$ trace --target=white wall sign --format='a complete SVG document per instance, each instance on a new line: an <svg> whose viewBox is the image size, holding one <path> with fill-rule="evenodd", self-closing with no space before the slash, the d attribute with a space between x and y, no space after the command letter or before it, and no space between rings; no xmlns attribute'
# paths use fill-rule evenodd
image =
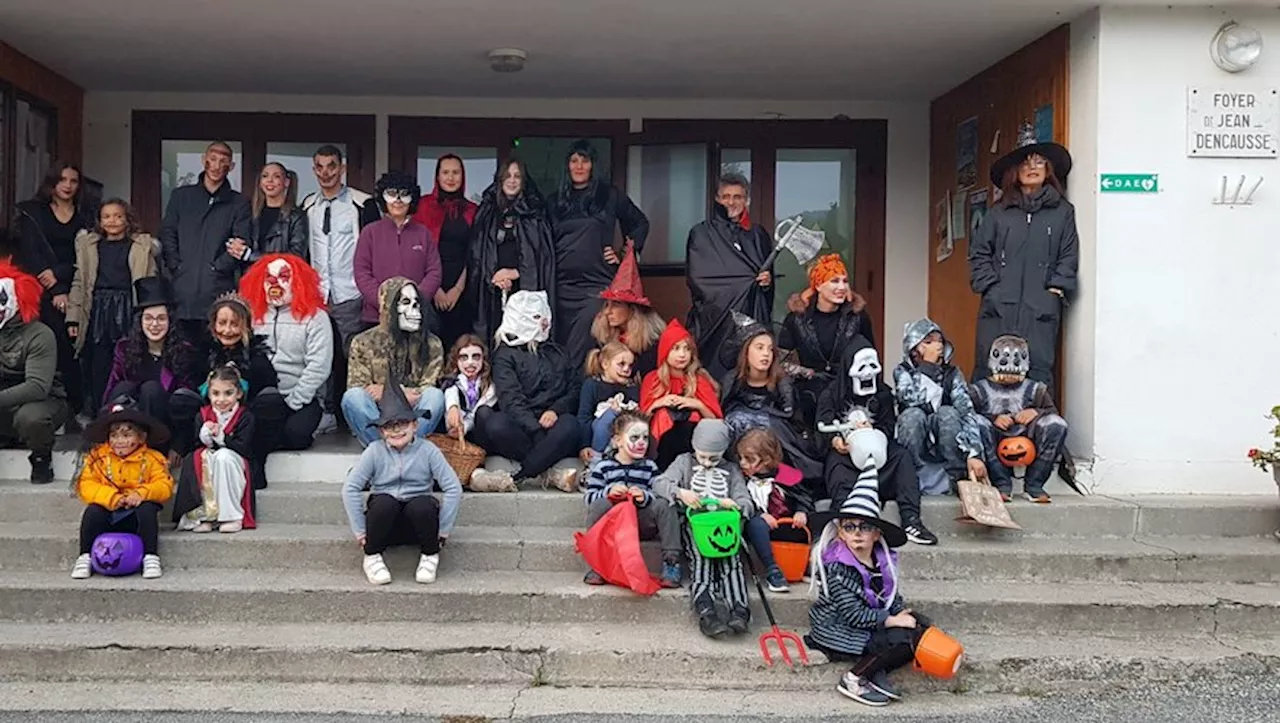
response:
<svg viewBox="0 0 1280 723"><path fill-rule="evenodd" d="M1275 88L1256 91L1246 91L1190 87L1187 93L1187 153L1189 157L1262 158L1275 158L1280 150L1280 95Z"/></svg>

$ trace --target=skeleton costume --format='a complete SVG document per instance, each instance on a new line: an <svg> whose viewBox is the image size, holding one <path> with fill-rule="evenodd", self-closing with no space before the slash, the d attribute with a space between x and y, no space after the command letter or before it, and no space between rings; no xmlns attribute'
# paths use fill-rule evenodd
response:
<svg viewBox="0 0 1280 723"><path fill-rule="evenodd" d="M53 482L51 462L56 430L64 423L68 415L65 392L60 377L56 374L58 356L57 343L51 330L39 321L41 291L40 282L7 263L0 263L0 439L16 439L30 450L31 482L39 484Z"/></svg>
<svg viewBox="0 0 1280 723"><path fill-rule="evenodd" d="M664 500L658 504L671 504L684 513L677 493L683 489L692 490L702 498L732 499L738 506L744 519L749 519L756 514L752 498L738 466L723 458L730 445L730 431L722 420L706 419L698 423L693 435L693 453L682 453L653 483L653 492ZM686 523L684 527L685 553L691 564L690 598L703 635L719 637L731 631L741 633L746 631L750 618L750 610L746 576L740 555L712 559L702 557L693 541Z"/></svg>
<svg viewBox="0 0 1280 723"><path fill-rule="evenodd" d="M553 322L546 292L519 291L509 297L496 336L497 344L493 356L493 377L498 399L498 410L484 408L477 413L476 432L480 445L491 453L520 463L515 480L535 478L547 473L557 461L577 455L581 432L576 414L579 397L577 368L572 365L564 349L550 339ZM557 470L549 482L565 491L576 490L576 476ZM546 412L553 412L557 420L545 429L540 420Z"/></svg>
<svg viewBox="0 0 1280 723"><path fill-rule="evenodd" d="M903 524L910 539L918 544L936 544L936 537L924 527L921 517L921 493L916 466L909 452L893 438L897 422L894 394L882 380L883 369L875 349L861 336L844 348L841 366L846 371L824 390L817 401L818 423L831 423L846 420L852 410L864 411L872 425L887 437L886 458L879 471L878 490L882 504L891 500L897 501ZM834 448L835 433L820 433L820 446L826 450L825 477L825 493L834 501L845 499L858 481L859 471L847 454L842 454Z"/></svg>
<svg viewBox="0 0 1280 723"><path fill-rule="evenodd" d="M930 364L916 360L916 349L928 335L942 330L926 317L906 325L903 341L903 360L894 371L895 394L899 412L895 433L896 440L912 454L918 471L927 462L943 462L952 481L968 478L967 459L983 458L983 448L976 414L964 375L950 363L954 348L943 336L943 351L938 363Z"/></svg>
<svg viewBox="0 0 1280 723"><path fill-rule="evenodd" d="M1035 460L1027 468L1023 486L1026 496L1034 501L1048 502L1044 487L1062 450L1068 431L1067 422L1059 415L1053 399L1045 383L1028 378L1031 355L1026 340L1011 334L995 338L988 356L989 377L975 382L971 387L974 404L978 413L988 469L992 482L1004 495L1009 496L1012 490L1012 473L996 454L998 443L1008 436L1025 436L1031 439L1037 452ZM1026 409L1034 409L1038 415L1026 425L1015 423L1006 430L1001 430L993 424L1000 415L1014 416Z"/></svg>
<svg viewBox="0 0 1280 723"><path fill-rule="evenodd" d="M417 392L418 398L411 406L424 415L419 420L418 436L424 437L436 429L443 417L444 393L436 386L444 366L444 350L441 340L428 330L424 322L425 308L424 298L417 284L405 277L392 277L383 282L378 289L379 324L352 339L348 365L347 390L342 397L341 408L351 430L364 447L379 439L377 431L368 424L379 416L377 402L368 388L386 385L393 373L405 389Z"/></svg>

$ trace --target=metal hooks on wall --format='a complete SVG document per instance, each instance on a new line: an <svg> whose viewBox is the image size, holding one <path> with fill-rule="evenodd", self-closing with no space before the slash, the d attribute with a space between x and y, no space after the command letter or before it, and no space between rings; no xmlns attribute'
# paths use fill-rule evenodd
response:
<svg viewBox="0 0 1280 723"><path fill-rule="evenodd" d="M1247 176L1241 175L1229 194L1229 177L1223 175L1219 195L1213 199L1213 204L1230 206L1245 205L1252 205L1253 196L1263 182L1265 177L1259 175L1256 181L1252 184L1247 193L1243 193L1247 180Z"/></svg>

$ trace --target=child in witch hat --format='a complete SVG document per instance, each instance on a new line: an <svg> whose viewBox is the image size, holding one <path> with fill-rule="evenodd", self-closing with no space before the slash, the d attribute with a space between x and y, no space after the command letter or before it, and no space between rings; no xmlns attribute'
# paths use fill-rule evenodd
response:
<svg viewBox="0 0 1280 723"><path fill-rule="evenodd" d="M899 591L898 557L892 549L904 545L908 539L901 527L882 517L878 488L878 470L887 457L887 437L867 423L847 436L851 458L860 471L856 484L839 507L810 516L811 529L822 530L811 551L811 591L817 594L810 611L811 631L804 639L809 647L825 653L832 662L853 662L853 667L841 678L836 691L865 705L880 707L901 697L888 680L888 672L912 662L916 646L931 622L907 608Z"/></svg>
<svg viewBox="0 0 1280 723"><path fill-rule="evenodd" d="M124 532L139 535L143 544L143 578L150 579L162 577L162 569L158 553L158 515L162 505L173 496L174 485L165 456L148 445L167 443L170 433L165 426L137 408L131 398L121 397L110 404L105 413L85 429L85 439L94 445L88 454L76 482L76 493L86 505L80 525L80 552L70 575L75 579L85 579L91 576L91 550L96 538L105 532Z"/></svg>
<svg viewBox="0 0 1280 723"><path fill-rule="evenodd" d="M378 428L381 439L367 446L348 475L343 488L343 497L352 532L364 551L363 569L369 582L378 585L391 583L391 575L382 554L409 526L421 551L415 575L416 582L428 584L436 580L440 549L451 532L462 495L462 484L437 446L415 435L421 413L408 403L398 378L391 373L379 403L380 416L369 424ZM444 492L443 504L432 493L437 486ZM370 492L367 502L361 498L365 490Z"/></svg>

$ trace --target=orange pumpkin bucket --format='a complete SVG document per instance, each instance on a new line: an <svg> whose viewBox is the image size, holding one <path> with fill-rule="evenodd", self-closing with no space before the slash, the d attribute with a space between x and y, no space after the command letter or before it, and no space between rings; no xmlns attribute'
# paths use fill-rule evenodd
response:
<svg viewBox="0 0 1280 723"><path fill-rule="evenodd" d="M806 526L804 530L809 542L802 543L783 541L771 541L771 546L775 559L785 578L790 584L802 581L809 560L811 543L811 533ZM791 524L793 518L782 518L778 520L779 527Z"/></svg>
<svg viewBox="0 0 1280 723"><path fill-rule="evenodd" d="M932 677L943 679L951 679L956 675L962 663L964 655L963 646L955 639L936 627L931 627L922 635L915 652L914 668Z"/></svg>

